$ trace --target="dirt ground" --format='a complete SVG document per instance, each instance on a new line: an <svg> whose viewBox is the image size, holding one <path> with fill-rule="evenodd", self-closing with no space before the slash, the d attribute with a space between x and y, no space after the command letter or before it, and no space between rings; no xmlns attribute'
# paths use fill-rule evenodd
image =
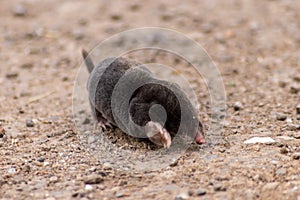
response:
<svg viewBox="0 0 300 200"><path fill-rule="evenodd" d="M175 0L169 1L99 1L95 0L83 1L47 1L33 0L15 1L1 0L0 5L0 164L0 199L178 199L300 199L300 1L284 0L263 1L255 0L226 0L184 1ZM204 145L191 148L174 164L158 171L144 173L118 170L93 157L81 142L73 122L72 105L73 84L82 61L81 48L91 49L106 38L122 31L145 26L157 26L176 30L195 40L205 48L221 72L227 95L227 114L222 135L230 145ZM245 144L244 141L256 136L271 138L275 141L262 144ZM200 96L209 97L203 91Z"/></svg>

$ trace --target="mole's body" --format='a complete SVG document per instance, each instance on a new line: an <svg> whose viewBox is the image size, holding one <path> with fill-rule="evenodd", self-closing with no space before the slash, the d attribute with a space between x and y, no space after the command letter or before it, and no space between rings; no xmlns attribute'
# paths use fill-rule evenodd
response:
<svg viewBox="0 0 300 200"><path fill-rule="evenodd" d="M129 69L132 75L129 81L138 82L147 79L147 83L137 88L130 97L128 108L126 111L127 118L131 118L134 123L144 128L144 137L148 137L154 143L168 147L171 145L171 138L176 134L179 129L190 133L198 144L205 143L204 134L202 125L197 116L197 112L186 96L177 85L169 82L156 79L150 71L145 67L136 62L123 58L107 58L95 66L85 50L82 52L90 75L87 85L92 112L94 117L97 121L103 127L112 125L117 126L112 107L112 100L113 92L117 84ZM161 113L159 109L153 109L152 116L150 111L155 105L159 105L164 108L165 113ZM122 90L125 97L127 89ZM122 113L121 111L114 114ZM196 129L191 128L193 125ZM183 123L182 127L179 126Z"/></svg>

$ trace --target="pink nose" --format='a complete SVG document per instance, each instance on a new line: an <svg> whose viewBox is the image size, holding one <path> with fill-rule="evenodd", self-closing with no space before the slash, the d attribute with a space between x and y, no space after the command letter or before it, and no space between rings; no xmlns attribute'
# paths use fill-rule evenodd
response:
<svg viewBox="0 0 300 200"><path fill-rule="evenodd" d="M201 133L197 133L194 140L199 144L204 144L206 142L204 137Z"/></svg>

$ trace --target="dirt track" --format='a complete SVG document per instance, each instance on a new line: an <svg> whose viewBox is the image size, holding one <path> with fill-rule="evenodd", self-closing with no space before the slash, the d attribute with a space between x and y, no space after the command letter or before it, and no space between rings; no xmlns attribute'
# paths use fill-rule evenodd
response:
<svg viewBox="0 0 300 200"><path fill-rule="evenodd" d="M296 108L300 103L300 1L279 0L275 1L244 0L208 1L189 1L184 4L176 0L163 3L151 1L146 2L134 1L127 3L119 1L31 1L0 1L0 126L6 131L0 130L0 199L69 199L73 198L96 199L279 199L300 199L300 113L296 114ZM130 29L145 26L156 26L168 28L181 32L198 42L205 48L221 72L227 95L227 114L224 125L223 137L231 143L225 146L217 145L212 147L204 146L191 148L180 158L176 164L156 172L141 173L118 171L92 157L80 142L72 120L72 99L73 85L77 71L82 61L80 53L81 48L91 49L100 42L113 34ZM244 144L244 141L256 136L272 137L276 142L265 144ZM207 94L197 94L201 97L207 98Z"/></svg>

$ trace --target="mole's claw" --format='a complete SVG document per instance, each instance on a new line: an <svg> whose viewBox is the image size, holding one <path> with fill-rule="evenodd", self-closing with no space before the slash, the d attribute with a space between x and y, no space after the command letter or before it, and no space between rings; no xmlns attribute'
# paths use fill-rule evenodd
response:
<svg viewBox="0 0 300 200"><path fill-rule="evenodd" d="M102 130L106 131L107 130L105 122L103 122L102 120L98 122L98 124L102 129Z"/></svg>

